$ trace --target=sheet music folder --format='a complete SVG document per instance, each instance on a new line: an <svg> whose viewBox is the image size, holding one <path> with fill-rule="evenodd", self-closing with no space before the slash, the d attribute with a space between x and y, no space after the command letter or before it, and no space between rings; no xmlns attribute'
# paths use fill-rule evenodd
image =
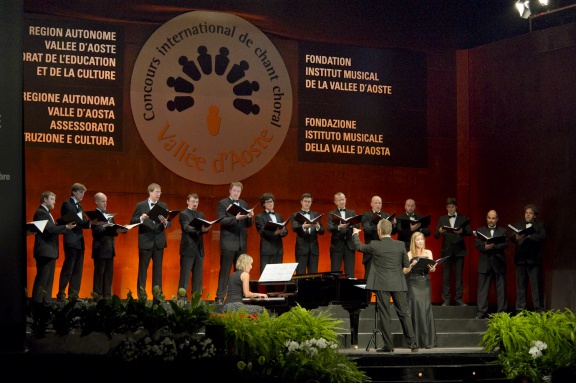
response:
<svg viewBox="0 0 576 383"><path fill-rule="evenodd" d="M267 282L286 282L291 280L296 268L299 263L282 263L280 264L267 264L264 269L262 273L258 282L260 283Z"/></svg>
<svg viewBox="0 0 576 383"><path fill-rule="evenodd" d="M426 227L430 225L431 221L431 217L432 216L428 215L417 220L403 219L400 220L402 230L403 229L410 229L410 226L415 224L420 223L422 227Z"/></svg>
<svg viewBox="0 0 576 383"><path fill-rule="evenodd" d="M160 223L159 216L162 215L166 220L170 221L177 215L182 211L180 210L168 210L158 204L156 204L147 214L149 218L158 223Z"/></svg>

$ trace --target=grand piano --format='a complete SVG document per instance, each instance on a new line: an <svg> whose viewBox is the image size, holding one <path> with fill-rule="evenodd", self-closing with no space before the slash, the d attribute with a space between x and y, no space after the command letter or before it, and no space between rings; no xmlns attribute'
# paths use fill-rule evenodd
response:
<svg viewBox="0 0 576 383"><path fill-rule="evenodd" d="M337 272L321 272L321 273L294 275L291 280L284 282L266 282L250 281L250 290L268 294L271 299L244 299L245 303L261 305L279 315L298 304L307 310L318 308L319 306L338 305L342 306L350 314L351 345L357 348L358 340L359 316L361 311L367 307L371 298L371 292L365 289L366 279L347 279L344 274Z"/></svg>

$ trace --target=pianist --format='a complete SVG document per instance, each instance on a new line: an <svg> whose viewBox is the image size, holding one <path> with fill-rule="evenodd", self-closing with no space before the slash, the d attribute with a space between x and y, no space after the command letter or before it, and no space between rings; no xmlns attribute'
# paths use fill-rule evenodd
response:
<svg viewBox="0 0 576 383"><path fill-rule="evenodd" d="M263 314L264 307L257 305L243 304L243 298L268 298L267 294L257 293L251 292L249 284L250 278L250 272L252 268L253 258L247 254L241 254L236 263L236 270L230 276L227 288L227 294L223 308L224 312L231 311L236 311L243 310L247 313L254 314Z"/></svg>

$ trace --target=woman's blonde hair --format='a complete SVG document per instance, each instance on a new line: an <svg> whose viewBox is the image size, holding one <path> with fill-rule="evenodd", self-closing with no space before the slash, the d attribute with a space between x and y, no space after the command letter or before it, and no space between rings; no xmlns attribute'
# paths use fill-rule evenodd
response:
<svg viewBox="0 0 576 383"><path fill-rule="evenodd" d="M239 270L245 271L248 265L252 264L253 263L253 259L250 255L246 254L241 254L237 260L236 263L236 269Z"/></svg>
<svg viewBox="0 0 576 383"><path fill-rule="evenodd" d="M415 244L417 237L421 236L424 240L424 243L423 250L427 249L426 248L425 243L425 238L424 234L420 232L417 232L413 234L410 241L410 251L413 257L416 257L418 253L417 252L416 244Z"/></svg>

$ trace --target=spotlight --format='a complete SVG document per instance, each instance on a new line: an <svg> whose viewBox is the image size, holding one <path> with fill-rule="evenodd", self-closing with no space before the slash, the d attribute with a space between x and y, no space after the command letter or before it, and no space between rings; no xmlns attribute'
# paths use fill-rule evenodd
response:
<svg viewBox="0 0 576 383"><path fill-rule="evenodd" d="M548 0L539 0L540 5L543 6L548 6L549 2Z"/></svg>
<svg viewBox="0 0 576 383"><path fill-rule="evenodd" d="M529 3L529 0L518 0L516 3L516 7L521 17L527 19L531 14Z"/></svg>

